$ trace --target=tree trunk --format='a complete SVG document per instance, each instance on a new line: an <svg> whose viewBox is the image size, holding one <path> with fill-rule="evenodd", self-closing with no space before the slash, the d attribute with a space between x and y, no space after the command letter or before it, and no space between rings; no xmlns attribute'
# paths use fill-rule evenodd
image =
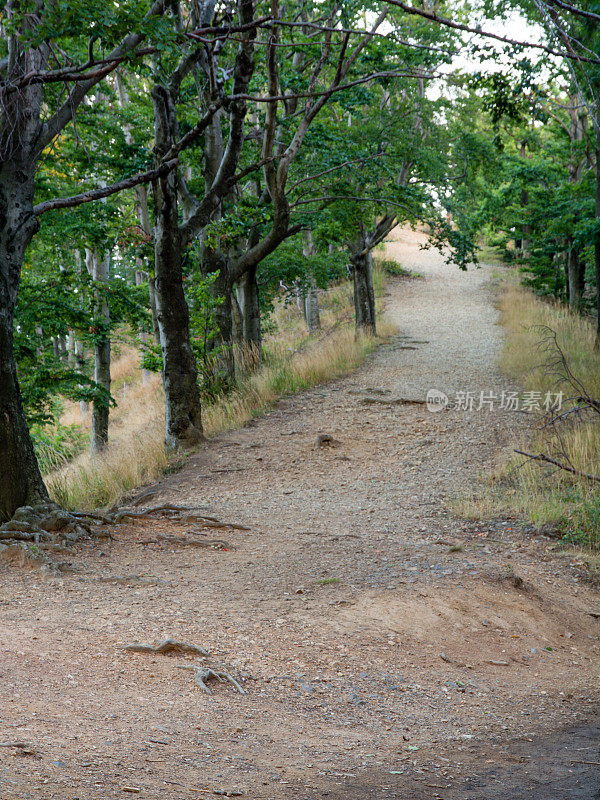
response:
<svg viewBox="0 0 600 800"><path fill-rule="evenodd" d="M372 252L365 253L362 251L358 253L353 253L351 257L355 313L355 325L357 334L364 333L371 335L376 335L376 320L372 270Z"/></svg>
<svg viewBox="0 0 600 800"><path fill-rule="evenodd" d="M306 293L304 298L305 308L305 317L309 334L315 334L321 327L319 306L318 303L318 291L315 279L311 275L310 283L310 287Z"/></svg>
<svg viewBox="0 0 600 800"><path fill-rule="evenodd" d="M91 453L92 457L97 455L107 446L108 440L110 397L111 376L110 371L111 349L110 332L110 318L108 302L99 285L94 292L94 320L96 329L95 333L94 354L94 377L95 383L102 388L102 395L95 397L92 407L91 438ZM102 260L97 251L86 249L86 265L89 273L96 284L106 284L109 278L110 264L110 255L108 251Z"/></svg>
<svg viewBox="0 0 600 800"><path fill-rule="evenodd" d="M170 448L195 446L203 439L200 396L197 380L197 369L190 341L189 320L189 310L184 294L180 235L178 226L177 203L175 184L176 178L172 173L157 181L154 190L156 215L155 236L155 277L154 281L156 310L163 364L162 376L165 395L165 444Z"/></svg>
<svg viewBox="0 0 600 800"><path fill-rule="evenodd" d="M595 212L596 223L600 223L600 117L600 109L596 115L595 126ZM596 346L600 348L600 231L596 231L594 238L594 253L596 286Z"/></svg>
<svg viewBox="0 0 600 800"><path fill-rule="evenodd" d="M310 278L309 289L303 296L304 306L303 310L308 330L311 335L320 329L320 316L318 302L318 292L315 278L311 273ZM314 257L316 253L312 231L309 229L303 232L303 237L304 241L303 248L303 255L308 259Z"/></svg>
<svg viewBox="0 0 600 800"><path fill-rule="evenodd" d="M229 279L229 271L224 260L219 260L213 253L210 262L210 272L218 271L217 277L212 286L212 290L216 298L220 298L221 302L216 311L216 320L217 330L212 342L212 349L215 353L216 363L216 368L219 374L219 378L227 389L235 384L234 332L234 321L233 288ZM240 318L241 326L239 331L240 337L243 341L243 323L240 310Z"/></svg>
<svg viewBox="0 0 600 800"><path fill-rule="evenodd" d="M244 371L255 368L260 361L262 344L259 293L257 278L257 270L256 266L247 271L237 283L236 288L237 299L240 308L242 320L242 334L244 351L242 355Z"/></svg>
<svg viewBox="0 0 600 800"><path fill-rule="evenodd" d="M155 224L154 229L155 273L154 285L156 310L163 364L162 374L165 397L165 443L168 448L191 447L203 440L200 394L197 379L197 369L190 339L189 311L183 288L182 246L178 215L177 170L173 171L153 182ZM155 86L152 93L155 127L155 151L158 160L167 151L176 135L176 117L172 97L163 86Z"/></svg>
<svg viewBox="0 0 600 800"><path fill-rule="evenodd" d="M530 254L530 246L531 226L527 223L522 225L521 253L523 258L527 258ZM521 195L523 210L523 214L528 214L529 197L529 193L526 189L522 189Z"/></svg>
<svg viewBox="0 0 600 800"><path fill-rule="evenodd" d="M38 465L24 412L17 376L13 345L13 322L23 258L27 245L38 228L38 222L33 213L32 205L34 185L32 172L28 165L13 161L0 164L0 520L9 519L17 508L24 505L48 502L48 495Z"/></svg>
<svg viewBox="0 0 600 800"><path fill-rule="evenodd" d="M585 267L584 263L577 249L571 244L568 250L567 257L568 298L570 307L577 311L581 310L585 285L585 275L584 271Z"/></svg>
<svg viewBox="0 0 600 800"><path fill-rule="evenodd" d="M138 328L139 338L142 352L146 354L148 343L148 334L144 329L143 324L140 324ZM135 285L138 286L148 282L149 277L148 273L140 269L136 269L135 274ZM142 384L147 384L150 379L150 372L147 370L142 368Z"/></svg>

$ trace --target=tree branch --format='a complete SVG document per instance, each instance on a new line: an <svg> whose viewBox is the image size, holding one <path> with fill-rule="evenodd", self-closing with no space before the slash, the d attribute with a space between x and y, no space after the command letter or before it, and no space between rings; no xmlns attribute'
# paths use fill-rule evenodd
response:
<svg viewBox="0 0 600 800"><path fill-rule="evenodd" d="M109 186L87 191L80 194L69 197L56 198L42 202L34 206L33 211L36 217L51 210L78 206L90 202L110 196L124 190L135 187L141 184L150 182L168 173L179 165L176 158L164 163L159 167L112 184Z"/></svg>
<svg viewBox="0 0 600 800"><path fill-rule="evenodd" d="M548 0L551 4L569 12L578 16L597 21L600 21L600 15L592 12L581 9L566 3L561 0Z"/></svg>
<svg viewBox="0 0 600 800"><path fill-rule="evenodd" d="M600 476L588 473L562 463L542 453L536 454L528 453L520 450L516 450L513 452L524 456L531 460L547 463L567 472L594 482L600 482Z"/></svg>
<svg viewBox="0 0 600 800"><path fill-rule="evenodd" d="M68 94L66 101L42 127L35 146L38 153L44 150L65 127L74 116L75 112L89 91L108 74L115 69L121 61L132 53L145 36L141 33L130 33L117 45L107 58L107 65L94 76L75 84ZM146 19L163 13L168 0L154 0L146 15Z"/></svg>
<svg viewBox="0 0 600 800"><path fill-rule="evenodd" d="M434 12L424 10L407 4L400 0L387 0L390 4L400 8L409 14L419 16L441 25L505 43L514 46L541 50L549 54L564 58L596 64L600 64L600 58L577 56L573 56L540 43L526 42L514 39L487 31L479 27L474 27L445 18Z"/></svg>

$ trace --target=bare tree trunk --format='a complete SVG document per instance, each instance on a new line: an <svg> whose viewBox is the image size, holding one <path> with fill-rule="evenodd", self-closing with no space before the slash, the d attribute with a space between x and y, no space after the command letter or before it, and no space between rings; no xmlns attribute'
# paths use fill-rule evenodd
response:
<svg viewBox="0 0 600 800"><path fill-rule="evenodd" d="M111 347L110 334L110 317L107 299L103 295L102 290L99 286L94 292L94 319L96 327L94 349L94 381L102 388L102 395L95 397L92 406L91 446L91 455L96 456L104 449L108 441L111 375L110 374ZM86 264L88 271L95 283L100 285L108 283L110 268L110 251L106 252L103 260L95 250L86 249Z"/></svg>
<svg viewBox="0 0 600 800"><path fill-rule="evenodd" d="M23 259L26 247L38 228L38 222L32 211L33 189L33 175L27 164L6 161L0 164L0 520L9 519L19 506L48 501L48 494L41 476L25 416L17 376L13 345L13 329L14 313Z"/></svg>
<svg viewBox="0 0 600 800"><path fill-rule="evenodd" d="M193 446L203 440L200 397L195 360L190 341L189 311L183 288L183 274L177 198L177 175L175 171L153 182L155 221L154 233L155 247L155 298L163 365L162 377L165 396L165 444L170 448ZM174 130L174 110L171 97L163 87L156 86L152 92L155 120L155 149L159 157L170 145Z"/></svg>
<svg viewBox="0 0 600 800"><path fill-rule="evenodd" d="M583 296L585 285L585 265L578 251L572 243L567 252L567 268L568 292L569 306L575 310L580 311L582 307Z"/></svg>
<svg viewBox="0 0 600 800"><path fill-rule="evenodd" d="M309 288L305 296L305 316L308 330L311 335L316 333L321 328L320 313L318 302L318 290L316 282L313 276L311 276Z"/></svg>
<svg viewBox="0 0 600 800"><path fill-rule="evenodd" d="M308 330L311 335L318 331L321 327L318 300L318 291L316 282L314 275L310 274L309 285L308 291L304 295L304 315L307 325ZM303 235L304 241L303 254L306 258L310 258L314 256L316 252L313 238L311 230L306 230Z"/></svg>
<svg viewBox="0 0 600 800"><path fill-rule="evenodd" d="M372 256L371 251L366 253L362 251L358 253L353 253L351 257L355 313L355 325L357 334L364 333L371 335L376 335L376 319L372 269Z"/></svg>
<svg viewBox="0 0 600 800"><path fill-rule="evenodd" d="M136 269L135 276L135 283L137 287L147 282L149 278L148 273L140 269ZM141 323L138 329L142 352L147 352L148 336ZM150 377L150 372L142 367L142 384L148 384ZM141 267L141 264L137 265Z"/></svg>
<svg viewBox="0 0 600 800"><path fill-rule="evenodd" d="M242 334L245 351L245 370L255 367L260 362L262 343L259 295L257 277L257 266L255 265L245 272L237 283L236 288L237 296L242 318Z"/></svg>
<svg viewBox="0 0 600 800"><path fill-rule="evenodd" d="M212 286L212 291L215 297L221 301L216 310L216 320L217 330L209 345L215 356L215 368L218 373L218 378L225 388L233 386L235 382L235 352L236 339L243 342L243 318L242 311L239 307L235 308L237 302L232 284L229 275L228 265L224 257L213 251L206 250L203 267L204 274L218 274ZM236 330L234 330L234 310L239 316Z"/></svg>
<svg viewBox="0 0 600 800"><path fill-rule="evenodd" d="M530 254L530 245L531 227L529 223L524 223L522 229L521 250L523 258L527 258ZM524 189L521 193L522 204L524 213L528 209L529 201L529 192Z"/></svg>
<svg viewBox="0 0 600 800"><path fill-rule="evenodd" d="M165 442L168 447L193 446L203 439L200 398L195 360L191 347L189 329L189 312L183 289L183 282L180 241L177 214L177 202L173 176L166 176L155 189L156 224L155 229L155 293L157 317L163 363L163 383L165 394Z"/></svg>
<svg viewBox="0 0 600 800"><path fill-rule="evenodd" d="M596 117L594 126L595 142L595 216L597 224L600 220L600 105L596 107ZM600 231L596 231L594 238L594 254L596 285L596 346L600 348Z"/></svg>

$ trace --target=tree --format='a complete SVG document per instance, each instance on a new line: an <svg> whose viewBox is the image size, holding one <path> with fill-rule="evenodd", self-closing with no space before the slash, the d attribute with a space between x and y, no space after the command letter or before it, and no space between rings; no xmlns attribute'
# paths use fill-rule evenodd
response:
<svg viewBox="0 0 600 800"><path fill-rule="evenodd" d="M104 27L85 45L77 15L85 5L77 2L69 3L67 15L63 6L36 0L33 13L15 0L6 0L2 25L4 55L0 61L0 474L4 475L0 487L0 518L9 518L18 506L48 501L48 496L36 460L24 413L14 357L13 323L23 261L26 249L39 228L39 215L58 204L49 201L35 207L36 171L41 155L71 122L77 109L90 91L125 59L135 54L155 16L163 12L166 0L156 0L147 6L145 15L140 19L139 9L114 7L112 15L103 14ZM50 68L52 39L61 41L62 52L68 51L68 64L55 69ZM96 60L92 49L98 38L106 39L108 57ZM63 101L56 87L58 81L68 84L68 96ZM99 194L89 194L89 200L102 195L102 189ZM107 195L118 188L104 189Z"/></svg>

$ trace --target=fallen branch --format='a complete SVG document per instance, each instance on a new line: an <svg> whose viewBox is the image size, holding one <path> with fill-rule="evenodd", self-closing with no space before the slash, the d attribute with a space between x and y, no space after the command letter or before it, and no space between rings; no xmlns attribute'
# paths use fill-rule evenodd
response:
<svg viewBox="0 0 600 800"><path fill-rule="evenodd" d="M594 482L600 482L600 476L582 471L563 463L544 454L543 453L535 454L528 453L520 450L515 450L514 452L528 458L528 459L547 463L567 472Z"/></svg>
<svg viewBox="0 0 600 800"><path fill-rule="evenodd" d="M132 652L159 654L166 654L171 653L199 655L204 657L209 655L208 651L203 648L190 644L168 638L154 645L132 642L121 649Z"/></svg>
<svg viewBox="0 0 600 800"><path fill-rule="evenodd" d="M245 695L245 691L240 685L229 673L222 671L209 668L185 664L187 665L177 665L179 669L192 670L194 673L194 681L205 693L212 694L211 689L207 686L206 681L213 679L222 682L229 682L235 687L240 694Z"/></svg>

